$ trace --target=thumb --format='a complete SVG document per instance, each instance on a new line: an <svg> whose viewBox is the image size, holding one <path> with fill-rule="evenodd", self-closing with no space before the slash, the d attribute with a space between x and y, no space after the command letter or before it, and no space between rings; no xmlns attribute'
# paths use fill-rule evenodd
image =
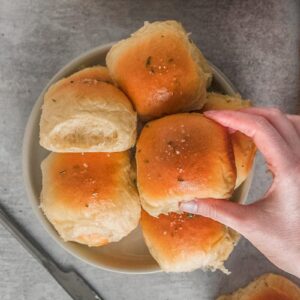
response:
<svg viewBox="0 0 300 300"><path fill-rule="evenodd" d="M210 198L208 199L197 199L187 202L181 202L180 209L185 212L201 215L215 220L239 232L242 232L249 215L249 206L247 206L232 202L228 200L220 199L214 199Z"/></svg>

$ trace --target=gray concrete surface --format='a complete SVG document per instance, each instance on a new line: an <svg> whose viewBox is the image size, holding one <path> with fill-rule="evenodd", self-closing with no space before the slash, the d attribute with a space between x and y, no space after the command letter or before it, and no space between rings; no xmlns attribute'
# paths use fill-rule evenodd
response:
<svg viewBox="0 0 300 300"><path fill-rule="evenodd" d="M53 74L71 59L83 52L95 46L122 38L141 26L144 20L176 19L182 22L208 58L224 71L244 96L252 99L256 105L277 105L286 112L295 113L300 111L299 92L299 58L298 54L299 34L299 6L296 1L197 1L140 1L136 0L122 1L55 0L51 1L9 0L0 0L0 164L1 168L0 185L0 201L36 239L61 263L67 267L74 267L89 280L105 299L213 299L218 294L231 291L245 284L256 276L269 271L285 274L274 266L247 241L242 239L227 263L227 267L233 272L229 277L219 272L207 272L197 271L185 274L126 275L116 274L96 269L85 264L67 254L47 235L33 214L25 195L21 172L21 155L22 139L26 122L35 100ZM0 300L19 299L34 300L69 299L65 293L39 264L0 226ZM266 174L263 160L258 158L256 168L255 177L249 198L250 202L260 197L270 183L270 178ZM300 280L288 275L292 279L300 284Z"/></svg>

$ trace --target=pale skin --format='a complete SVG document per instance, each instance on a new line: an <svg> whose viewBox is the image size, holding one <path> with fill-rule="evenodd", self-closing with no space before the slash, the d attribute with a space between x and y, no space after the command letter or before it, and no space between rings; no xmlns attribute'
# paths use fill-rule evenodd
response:
<svg viewBox="0 0 300 300"><path fill-rule="evenodd" d="M300 278L300 116L283 114L280 110L272 108L258 108L243 109L238 111L207 111L205 115L228 128L230 132L234 130L240 131L252 138L258 149L265 158L267 165L273 176L272 185L262 198L254 203L247 205L236 204L227 200L213 199L197 199L180 205L181 210L191 213L198 214L211 218L224 224L239 232L267 257L270 261L283 270Z"/></svg>

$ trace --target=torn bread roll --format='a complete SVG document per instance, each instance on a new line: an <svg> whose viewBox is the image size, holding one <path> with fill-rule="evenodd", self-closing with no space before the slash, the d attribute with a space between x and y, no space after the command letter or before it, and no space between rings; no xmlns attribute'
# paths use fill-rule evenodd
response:
<svg viewBox="0 0 300 300"><path fill-rule="evenodd" d="M41 208L50 222L55 228L64 241L72 241L91 246L99 246L118 241L127 235L137 227L140 217L140 206L138 194L134 182L134 174L130 164L129 151L124 152L112 153L51 153L42 163L43 188L41 194Z"/></svg>
<svg viewBox="0 0 300 300"><path fill-rule="evenodd" d="M133 109L129 100L123 92L114 86L106 68L99 66L84 69L66 78L60 80L52 85L45 94L40 123L40 145L51 151L58 152L111 152L124 151L130 148L135 144L137 120L136 113Z"/></svg>
<svg viewBox="0 0 300 300"><path fill-rule="evenodd" d="M212 78L212 70L204 57L200 51L193 43L184 29L181 24L175 21L152 22L151 23L145 22L144 26L134 33L128 38L119 42L111 48L107 56L106 61L110 74L119 87L129 96L133 103L139 116L143 119L147 120L174 113L200 109L204 105L206 98L206 87L210 85Z"/></svg>
<svg viewBox="0 0 300 300"><path fill-rule="evenodd" d="M198 198L217 198L228 199L232 194L236 180L236 170L230 137L226 128L198 113L184 113L164 117L146 124L142 131L137 143L136 157L137 167L137 184L143 208L152 216L157 216L162 213L179 212L179 202L188 201Z"/></svg>
<svg viewBox="0 0 300 300"><path fill-rule="evenodd" d="M248 176L253 166L254 159L256 152L256 147L251 138L240 132L237 131L231 134L231 138L233 146L234 153L236 166L237 170L237 178L235 188L236 188L242 184ZM230 96L217 93L207 93L207 101L202 110L202 111L215 110L235 110L250 107L251 105L251 101L242 99L239 95L234 96Z"/></svg>

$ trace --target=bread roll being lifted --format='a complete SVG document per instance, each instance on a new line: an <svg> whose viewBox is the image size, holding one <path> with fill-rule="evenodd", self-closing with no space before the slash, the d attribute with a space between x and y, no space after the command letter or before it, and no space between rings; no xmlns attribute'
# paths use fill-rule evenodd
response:
<svg viewBox="0 0 300 300"><path fill-rule="evenodd" d="M55 228L64 241L73 241L90 246L100 246L108 243L117 241L124 237L137 227L140 217L140 205L137 191L133 182L134 178L134 174L130 164L129 155L129 151L114 153L51 153L42 163L43 186L41 194L41 207L46 216Z"/></svg>
<svg viewBox="0 0 300 300"><path fill-rule="evenodd" d="M136 136L136 126L137 118L135 113L129 100L123 92L114 86L106 68L99 66L84 69L66 78L60 80L51 86L45 94L40 123L40 144L45 148L51 151L58 152L111 152L124 151L130 148L135 144Z"/></svg>
<svg viewBox="0 0 300 300"><path fill-rule="evenodd" d="M192 43L182 25L175 21L164 21L151 23L145 22L144 26L134 33L127 39L121 41L112 47L107 56L106 61L110 74L114 80L129 97L133 103L139 116L143 119L147 120L159 117L164 115L200 109L204 105L206 98L206 87L210 85L212 78L212 73L211 68L198 48Z"/></svg>
<svg viewBox="0 0 300 300"><path fill-rule="evenodd" d="M137 183L143 208L152 216L156 216L162 213L179 212L179 202L188 201L198 198L217 198L228 199L232 194L236 180L236 170L231 141L227 129L213 121L198 113L183 113L164 117L146 124L142 131L137 144L136 158L137 166Z"/></svg>

